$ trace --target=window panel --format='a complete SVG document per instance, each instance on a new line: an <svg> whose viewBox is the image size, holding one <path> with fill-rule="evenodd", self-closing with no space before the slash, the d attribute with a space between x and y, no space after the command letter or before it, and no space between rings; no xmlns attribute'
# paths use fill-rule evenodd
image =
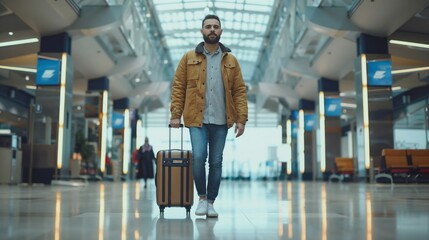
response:
<svg viewBox="0 0 429 240"><path fill-rule="evenodd" d="M153 0L155 9L158 13L159 19L167 46L173 62L172 64L177 66L177 63L186 51L190 50L203 40L199 29L201 29L201 21L207 13L216 13L221 20L224 31L221 38L221 42L232 49L234 55L241 61L251 62L250 66L256 64L256 60L258 56L259 49L262 45L263 37L266 31L267 24L270 18L274 1L272 0L219 0L215 1L187 0ZM210 7L208 12L206 7ZM248 71L253 73L253 69Z"/></svg>

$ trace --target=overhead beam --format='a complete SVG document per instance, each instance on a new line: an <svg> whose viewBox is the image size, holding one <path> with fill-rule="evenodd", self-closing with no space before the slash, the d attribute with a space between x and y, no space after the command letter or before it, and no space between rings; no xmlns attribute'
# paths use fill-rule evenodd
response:
<svg viewBox="0 0 429 240"><path fill-rule="evenodd" d="M281 67L283 73L286 73L295 76L310 78L318 79L320 76L313 68L311 68L309 60L305 58L302 58L298 59L288 59L285 64Z"/></svg>
<svg viewBox="0 0 429 240"><path fill-rule="evenodd" d="M351 31L362 31L349 20L347 13L347 9L344 7L306 7L306 16L308 20L308 26L315 31L319 32L332 37L342 37L347 36L347 33Z"/></svg>
<svg viewBox="0 0 429 240"><path fill-rule="evenodd" d="M82 35L89 36L95 36L100 35L109 31L116 28L119 28L122 23L123 13L123 6L84 6L81 10L80 16L71 26L67 28L67 31L73 34L81 33Z"/></svg>

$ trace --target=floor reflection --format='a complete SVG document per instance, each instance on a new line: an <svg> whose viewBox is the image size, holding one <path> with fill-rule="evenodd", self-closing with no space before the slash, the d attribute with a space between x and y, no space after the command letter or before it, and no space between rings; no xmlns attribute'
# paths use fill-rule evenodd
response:
<svg viewBox="0 0 429 240"><path fill-rule="evenodd" d="M162 240L167 239L172 239L173 236L175 240L176 239L188 239L194 236L194 223L190 216L186 214L187 216L183 218L169 218L164 216L166 215L161 214L158 219L156 223L156 239Z"/></svg>
<svg viewBox="0 0 429 240"><path fill-rule="evenodd" d="M202 240L211 239L216 239L216 235L214 229L217 222L219 221L218 218L197 218L195 221L195 225L197 229L198 233L198 238L196 238Z"/></svg>
<svg viewBox="0 0 429 240"><path fill-rule="evenodd" d="M238 181L223 181L219 197L215 204L220 218L209 219L194 216L195 206L191 210L191 214L187 215L185 209L176 207L166 208L162 216L156 203L156 190L154 185L149 184L147 188L142 188L140 182L130 181L128 182L101 182L91 183L84 187L0 185L0 239L53 239L57 240L92 239L106 240L131 239L256 239L266 240L270 239L367 239L426 239L429 235L429 201L429 185L375 185L359 183L290 182L260 181L256 182Z"/></svg>
<svg viewBox="0 0 429 240"><path fill-rule="evenodd" d="M99 213L99 221L98 234L99 232L98 238L99 240L103 240L104 238L104 230L105 212L105 188L104 184L100 184L100 193L99 204L100 208Z"/></svg>

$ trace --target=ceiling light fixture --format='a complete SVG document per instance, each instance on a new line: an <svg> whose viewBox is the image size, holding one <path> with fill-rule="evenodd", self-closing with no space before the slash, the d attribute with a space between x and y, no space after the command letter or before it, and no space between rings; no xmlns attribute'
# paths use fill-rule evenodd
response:
<svg viewBox="0 0 429 240"><path fill-rule="evenodd" d="M28 89L35 90L38 88L36 86L28 85L26 85L27 90Z"/></svg>
<svg viewBox="0 0 429 240"><path fill-rule="evenodd" d="M429 66L425 67L411 68L406 69L394 70L392 70L392 74L402 74L416 72L429 70Z"/></svg>
<svg viewBox="0 0 429 240"><path fill-rule="evenodd" d="M347 92L340 92L339 96L340 95L342 97L355 97L356 93L355 91L351 91Z"/></svg>
<svg viewBox="0 0 429 240"><path fill-rule="evenodd" d="M37 71L37 69L32 68L18 67L2 65L0 65L0 69L12 70L17 71L21 71L25 72L36 73Z"/></svg>
<svg viewBox="0 0 429 240"><path fill-rule="evenodd" d="M429 49L429 44L419 43L406 41L396 40L390 40L389 43L399 45L414 47L424 48Z"/></svg>
<svg viewBox="0 0 429 240"><path fill-rule="evenodd" d="M0 47L4 47L18 45L33 43L40 41L37 39L39 38L27 38L29 39L25 39L10 41L4 42L0 42ZM10 33L9 34L10 36Z"/></svg>
<svg viewBox="0 0 429 240"><path fill-rule="evenodd" d="M343 107L352 108L356 108L357 106L357 104L352 103L348 103L342 102L341 105Z"/></svg>

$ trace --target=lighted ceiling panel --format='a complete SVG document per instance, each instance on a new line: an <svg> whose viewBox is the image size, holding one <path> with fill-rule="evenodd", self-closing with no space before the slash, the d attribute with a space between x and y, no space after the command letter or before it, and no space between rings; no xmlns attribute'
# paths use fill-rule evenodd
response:
<svg viewBox="0 0 429 240"><path fill-rule="evenodd" d="M244 80L249 81L253 73L260 49L263 47L264 34L266 33L275 0L223 0L209 1L187 0L153 0L154 5L160 22L166 43L169 49L174 66L176 66L185 52L194 48L199 42L203 41L200 31L203 17L208 14L214 14L218 15L221 21L223 32L221 38L221 42L232 50L232 52L237 58L240 63L242 69Z"/></svg>

